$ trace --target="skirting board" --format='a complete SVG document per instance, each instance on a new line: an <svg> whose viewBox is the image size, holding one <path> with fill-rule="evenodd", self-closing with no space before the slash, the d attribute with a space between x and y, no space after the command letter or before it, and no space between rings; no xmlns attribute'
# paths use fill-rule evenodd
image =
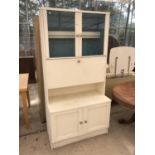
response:
<svg viewBox="0 0 155 155"><path fill-rule="evenodd" d="M83 135L69 139L59 142L55 143L50 143L52 149L67 145L68 144L69 144L80 141L86 139L97 136L99 135L108 133L108 129L101 129L103 130L99 130L94 132L88 133L90 134Z"/></svg>

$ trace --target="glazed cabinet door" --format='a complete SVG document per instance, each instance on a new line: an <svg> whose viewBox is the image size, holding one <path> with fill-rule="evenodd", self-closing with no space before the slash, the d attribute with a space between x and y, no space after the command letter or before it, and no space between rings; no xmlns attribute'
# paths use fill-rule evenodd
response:
<svg viewBox="0 0 155 155"><path fill-rule="evenodd" d="M72 111L67 111L54 114L52 114L51 119L52 117L51 121L52 131L52 141L55 142L56 142L71 138L78 136L80 134L81 126L79 126L80 121L81 111L79 110L70 110Z"/></svg>
<svg viewBox="0 0 155 155"><path fill-rule="evenodd" d="M71 57L75 57L76 56L75 49L75 13L73 12L59 11L51 10L53 11L49 10L47 12L47 18L48 36L48 46L49 51L48 53L50 58Z"/></svg>
<svg viewBox="0 0 155 155"><path fill-rule="evenodd" d="M110 102L108 105L108 103L106 104L101 104L93 106L88 106L90 107L85 108L85 117L84 115L85 130L87 133L99 130L108 128L109 127L109 123L110 107Z"/></svg>
<svg viewBox="0 0 155 155"><path fill-rule="evenodd" d="M83 13L82 16L82 56L95 56L99 55L101 56L105 54L106 52L104 50L104 40L105 22L105 15L103 14L85 13Z"/></svg>

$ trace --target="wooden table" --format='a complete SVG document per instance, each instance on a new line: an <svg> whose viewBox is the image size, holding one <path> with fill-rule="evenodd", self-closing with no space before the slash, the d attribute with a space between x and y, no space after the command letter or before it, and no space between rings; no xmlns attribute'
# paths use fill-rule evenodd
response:
<svg viewBox="0 0 155 155"><path fill-rule="evenodd" d="M134 111L135 109L135 81L128 81L130 82L126 82L116 85L113 89L112 96L113 94L113 100L119 104L120 104ZM127 124L133 122L135 118L135 112L128 120L120 119L119 122L125 124Z"/></svg>
<svg viewBox="0 0 155 155"><path fill-rule="evenodd" d="M29 125L28 110L28 106L30 106L29 94L28 89L28 82L29 74L27 73L23 74L19 74L19 91L22 101L23 106L22 108L23 114L23 118L24 124L26 128L29 128L30 124Z"/></svg>
<svg viewBox="0 0 155 155"><path fill-rule="evenodd" d="M135 82L133 81L127 81L129 82L125 82L117 85L113 88L112 96L113 94L113 99L118 103L130 109L134 110L135 108Z"/></svg>

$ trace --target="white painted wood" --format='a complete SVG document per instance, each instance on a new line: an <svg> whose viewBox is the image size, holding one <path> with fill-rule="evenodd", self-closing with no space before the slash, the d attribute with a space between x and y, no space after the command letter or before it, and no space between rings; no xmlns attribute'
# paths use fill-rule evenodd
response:
<svg viewBox="0 0 155 155"><path fill-rule="evenodd" d="M66 109L60 109L63 110L55 113L51 112L51 118L52 134L53 140L52 138L52 143L75 137L85 134L103 129L108 128L107 125L107 121L110 122L107 119L107 108L110 108L110 102L104 102L99 104L93 105L89 105L77 108L74 107L74 108L70 110ZM75 99L74 101L74 104L78 103ZM65 106L65 104L62 104L62 106ZM85 99L84 102L87 102ZM56 103L52 104L53 105Z"/></svg>
<svg viewBox="0 0 155 155"><path fill-rule="evenodd" d="M109 61L110 75L114 75L118 76L122 74L122 70L124 75L128 75L131 74L134 67L135 59L135 48L131 47L127 47L124 46L120 47L116 47L111 49L110 54ZM130 65L129 62L129 56L130 58ZM117 65L116 62L116 57L117 59Z"/></svg>
<svg viewBox="0 0 155 155"><path fill-rule="evenodd" d="M49 10L53 11L51 10L57 11L61 11L72 12L76 12L87 13L100 14L111 14L108 12L94 11L80 10L76 9L78 8L72 9L56 8L46 7L41 7L40 10Z"/></svg>
<svg viewBox="0 0 155 155"><path fill-rule="evenodd" d="M51 148L54 148L52 149L56 148L66 145L72 143L80 141L84 139L86 139L100 135L105 134L109 133L108 132L108 129L106 128L101 130L100 130L92 132L93 133L88 133L84 135L78 136L73 138L67 139L63 141L54 143L49 143L51 144Z"/></svg>
<svg viewBox="0 0 155 155"><path fill-rule="evenodd" d="M80 112L82 111L74 109L76 110L68 111L67 111L59 113L52 115L51 116L51 121L53 142L56 142L71 138L80 135L80 129L81 131L80 127L81 127L79 124L81 120L80 119L80 114L81 116Z"/></svg>
<svg viewBox="0 0 155 155"><path fill-rule="evenodd" d="M111 105L111 100L106 106L106 117L105 115L106 119L106 123L105 124L106 128L109 128L110 123L110 119Z"/></svg>
<svg viewBox="0 0 155 155"><path fill-rule="evenodd" d="M93 13L106 15L105 25L105 29L109 29L109 12L102 12L65 9L52 8L48 8L42 7L40 10L40 19L41 43L42 57L44 80L45 98L46 104L46 108L47 128L51 146L53 148L64 145L100 134L107 133L109 125L110 105L111 100L105 96L106 64L106 56L86 56L82 57L82 37L91 38L96 38L100 36L99 32L82 32L82 13ZM75 32L63 32L53 31L48 32L47 24L47 10L75 12ZM49 48L48 37L57 38L65 37L66 39L75 36L75 57L69 58L49 58ZM108 42L107 43L108 30L106 30L104 38L104 47L106 51ZM86 118L89 124L85 123L84 122ZM103 120L101 115L104 115ZM83 122L81 125L80 122Z"/></svg>
<svg viewBox="0 0 155 155"><path fill-rule="evenodd" d="M51 115L49 111L48 105L46 102L45 108L46 116L46 120L47 124L46 122L47 126L47 131L49 138L50 142L52 142L53 141L52 138L53 140L52 133L52 127L50 121L51 123ZM51 144L52 143L50 143L50 144ZM52 147L52 146L51 145L51 147Z"/></svg>
<svg viewBox="0 0 155 155"><path fill-rule="evenodd" d="M77 57L80 57L82 54L82 37L81 39L82 31L82 13L80 12L75 12L75 52Z"/></svg>
<svg viewBox="0 0 155 155"><path fill-rule="evenodd" d="M86 84L101 82L104 82L105 73L106 59L105 57L84 57L80 59L80 63L77 59L62 59L60 60L58 59L54 61L47 60L46 63L46 69L47 85L48 89L64 87L79 85Z"/></svg>
<svg viewBox="0 0 155 155"><path fill-rule="evenodd" d="M45 43L44 41L45 45L44 43L45 49L45 57L43 58L48 58L49 56L49 47L48 34L48 28L47 15L47 11L45 10L43 10L43 18L44 30L43 31L44 35L44 39Z"/></svg>
<svg viewBox="0 0 155 155"><path fill-rule="evenodd" d="M82 34L82 38L100 38L100 32L87 32L83 31Z"/></svg>
<svg viewBox="0 0 155 155"><path fill-rule="evenodd" d="M68 59L72 59L76 58L74 59L79 60L81 58L92 58L97 57L95 58L100 57L105 57L106 59L106 56L104 55L87 55L89 56L85 56L79 57L81 56L77 57L58 57L50 58L46 58L46 60L62 60L66 59L64 60Z"/></svg>
<svg viewBox="0 0 155 155"><path fill-rule="evenodd" d="M101 83L85 84L86 85L75 86L69 87L65 88L67 87L62 88L50 89L48 91L49 96L56 96L67 95L71 94L80 93L92 91L99 91L99 92L104 94L101 90L100 92L100 87L103 87L104 83L105 82L101 82Z"/></svg>
<svg viewBox="0 0 155 155"><path fill-rule="evenodd" d="M48 37L51 38L67 38L65 39L70 38L75 38L75 33L76 32L66 31L48 31ZM82 34L82 38L99 38L100 36L100 32L84 32L80 33L82 32L78 33L78 31L76 34Z"/></svg>
<svg viewBox="0 0 155 155"><path fill-rule="evenodd" d="M75 32L67 31L48 31L48 37L51 38L75 38Z"/></svg>
<svg viewBox="0 0 155 155"><path fill-rule="evenodd" d="M87 133L99 130L106 128L108 128L107 123L108 121L109 123L109 119L107 117L108 111L108 107L110 110L110 101L109 103L96 105L87 107L86 109L85 107L86 112L85 110L85 118L84 123L85 121L86 131Z"/></svg>
<svg viewBox="0 0 155 155"><path fill-rule="evenodd" d="M100 104L106 104L110 102L111 100L105 96L106 95L100 93L96 91L90 91L86 92L70 94L66 95L54 96L49 97L49 103L48 107L50 112L52 113L61 112L63 111L75 109L90 106Z"/></svg>
<svg viewBox="0 0 155 155"><path fill-rule="evenodd" d="M110 100L105 95L104 98L104 103L96 104L95 105L92 101L92 104L84 105L80 107L75 107L72 109L65 109L61 107L62 111L52 112L50 111L49 115L48 113L48 119L49 117L51 123L48 123L52 129L52 131L50 127L51 132L47 133L51 136L50 139L50 143L52 148L54 148L68 144L77 141L87 138L91 137L105 133L107 133L109 125L109 116L107 115L110 111ZM61 104L61 106L65 107L65 104ZM75 106L77 102L75 103L76 100L74 100L74 104ZM57 105L57 103L53 103L52 105ZM86 100L82 100L84 101L83 103L87 102ZM85 123L85 121L86 120L89 122ZM54 109L56 108L52 107L50 108ZM79 98L79 96L76 97ZM100 116L100 118L97 117ZM79 123L82 122L82 124Z"/></svg>
<svg viewBox="0 0 155 155"><path fill-rule="evenodd" d="M44 86L45 104L49 103L48 102L48 95L46 77L46 71L45 67L46 68L45 64L46 50L46 46L44 46L48 43L45 41L48 41L44 38L46 38L44 30L45 30L45 26L44 22L45 24L44 20L45 16L44 16L46 12L45 10L41 9L39 12L39 20L40 30L40 34L41 50L42 58L43 74Z"/></svg>
<svg viewBox="0 0 155 155"><path fill-rule="evenodd" d="M108 43L109 39L108 41L109 35L109 28L110 18L110 14L106 14L105 19L105 25L104 30L105 28L104 42L103 44L104 48L103 46L104 52L103 50L104 53L102 54L107 55L108 49Z"/></svg>

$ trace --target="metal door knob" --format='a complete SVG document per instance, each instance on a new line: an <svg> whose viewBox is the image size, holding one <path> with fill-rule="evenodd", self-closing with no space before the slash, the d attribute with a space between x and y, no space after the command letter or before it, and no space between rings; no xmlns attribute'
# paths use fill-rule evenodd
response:
<svg viewBox="0 0 155 155"><path fill-rule="evenodd" d="M83 124L82 120L81 122L80 120L80 124Z"/></svg>
<svg viewBox="0 0 155 155"><path fill-rule="evenodd" d="M87 120L83 121L86 123L87 123Z"/></svg>

